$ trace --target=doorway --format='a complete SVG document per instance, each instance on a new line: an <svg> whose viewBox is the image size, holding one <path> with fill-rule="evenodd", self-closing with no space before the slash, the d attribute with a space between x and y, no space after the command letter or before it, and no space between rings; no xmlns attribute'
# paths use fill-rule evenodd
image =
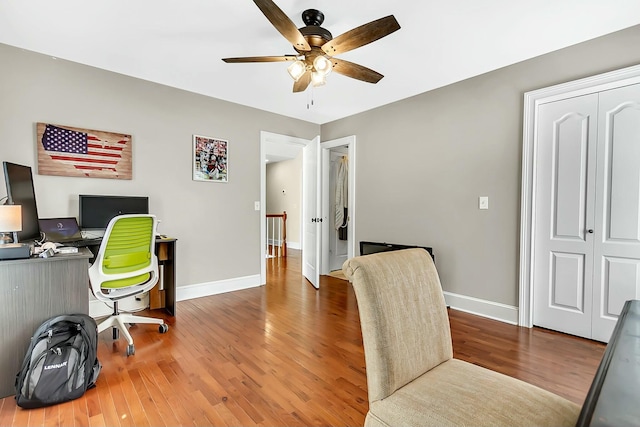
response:
<svg viewBox="0 0 640 427"><path fill-rule="evenodd" d="M302 199L309 199L309 187L315 187L317 192L317 197L311 197L318 201L314 208L317 215L310 215L300 206L302 217L301 224L308 229L301 231L301 243L303 262L305 257L314 256L317 260L315 275L327 275L330 270L329 260L330 242L330 234L329 230L330 216L334 210L334 206L330 202L331 193L330 188L330 162L331 152L346 153L348 170L348 188L347 205L349 209L346 246L346 257L353 257L355 253L355 212L355 169L356 141L355 136L347 137L320 143L317 157L313 168L303 165L303 173L307 181L306 185L302 185ZM266 158L272 154L276 147L296 147L301 151L314 141L289 136L271 133L262 131L261 136L261 189L260 202L261 234L261 284L266 284L266 245L265 230L266 200ZM309 241L308 234L309 228L314 228L317 238L316 251L304 251L305 246L305 240ZM308 280L317 288L320 283ZM315 186L310 180L315 180Z"/></svg>
<svg viewBox="0 0 640 427"><path fill-rule="evenodd" d="M348 246L349 210L348 203L345 203L348 198L348 152L347 147L342 146L329 150L329 198L330 214L328 215L329 225L328 270L331 272L341 269L342 265L348 258Z"/></svg>
<svg viewBox="0 0 640 427"><path fill-rule="evenodd" d="M356 256L355 230L356 224L356 137L353 135L321 143L322 159L322 216L327 219L328 223L322 227L322 245L321 274L326 275L332 271L341 269L342 263L347 259ZM344 202L345 209L342 216L343 227L340 231L336 225L336 221L340 221L340 216L336 204L336 190L341 179L346 179L346 189L342 189L347 193ZM342 161L344 177L338 177L339 165Z"/></svg>

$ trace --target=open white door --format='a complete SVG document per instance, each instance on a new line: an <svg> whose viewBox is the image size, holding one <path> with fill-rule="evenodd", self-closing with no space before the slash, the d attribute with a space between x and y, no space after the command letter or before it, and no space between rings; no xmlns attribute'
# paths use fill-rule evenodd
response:
<svg viewBox="0 0 640 427"><path fill-rule="evenodd" d="M320 189L321 181L320 176L321 168L319 167L320 155L320 137L318 136L307 144L303 150L303 198L302 221L303 230L302 245L302 273L315 288L319 288L320 252L320 242L321 223L322 219L320 210L321 206L320 199L321 193Z"/></svg>

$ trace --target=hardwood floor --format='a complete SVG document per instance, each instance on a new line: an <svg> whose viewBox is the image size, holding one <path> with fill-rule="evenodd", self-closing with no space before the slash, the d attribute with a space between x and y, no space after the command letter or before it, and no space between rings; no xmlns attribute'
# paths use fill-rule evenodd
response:
<svg viewBox="0 0 640 427"><path fill-rule="evenodd" d="M0 400L0 426L253 426L329 426L362 425L368 407L364 358L355 296L348 282L322 275L320 290L316 291L300 274L300 251L290 250L287 259L268 259L268 285L261 287L180 302L167 334L158 334L155 327L148 325L133 326L131 330L136 346L136 355L127 358L125 340L113 341L109 332L100 335L98 355L103 367L96 387L77 400L43 409L25 410L16 407L13 396ZM540 386L582 404L604 349L603 344L537 328L526 329L452 310L450 314L455 356Z"/></svg>

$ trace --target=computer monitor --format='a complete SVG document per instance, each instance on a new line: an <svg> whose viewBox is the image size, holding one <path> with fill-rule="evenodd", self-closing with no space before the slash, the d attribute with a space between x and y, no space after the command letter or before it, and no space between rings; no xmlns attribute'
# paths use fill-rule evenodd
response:
<svg viewBox="0 0 640 427"><path fill-rule="evenodd" d="M12 163L4 161L3 166L7 195L9 204L21 205L22 217L22 231L17 232L17 242L32 241L40 240L40 233L38 219L38 214L32 174L31 167Z"/></svg>
<svg viewBox="0 0 640 427"><path fill-rule="evenodd" d="M79 217L80 227L84 230L104 230L113 217L124 214L149 214L149 198L145 196L116 196L94 195L79 195Z"/></svg>

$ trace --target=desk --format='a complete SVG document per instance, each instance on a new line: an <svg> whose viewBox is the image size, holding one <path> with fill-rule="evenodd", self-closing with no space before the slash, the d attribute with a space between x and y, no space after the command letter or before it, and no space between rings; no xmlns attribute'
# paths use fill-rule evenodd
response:
<svg viewBox="0 0 640 427"><path fill-rule="evenodd" d="M150 309L157 309L164 308L169 315L175 316L176 289L175 274L176 238L164 238L166 239L156 238L155 251L158 258L160 278L158 285L153 288L149 291L149 301Z"/></svg>
<svg viewBox="0 0 640 427"><path fill-rule="evenodd" d="M88 270L89 262L98 250L98 246L89 248L80 248L77 254L59 254L49 258L35 258L0 261L0 398L15 394L15 377L19 370L29 345L32 334L40 324L51 317L61 314L80 313L89 314L89 281ZM157 238L155 247L160 269L160 282L149 293L150 309L163 309L171 316L175 316L176 289L175 272L176 239L171 238L163 239Z"/></svg>
<svg viewBox="0 0 640 427"><path fill-rule="evenodd" d="M582 408L577 424L579 426L640 426L640 406L637 401L640 394L640 300L635 300L626 301L606 349Z"/></svg>
<svg viewBox="0 0 640 427"><path fill-rule="evenodd" d="M88 249L83 248L76 254L57 255L49 258L35 258L0 261L0 398L15 394L15 378L24 358L29 345L31 336L42 322L56 315L74 313L88 313L88 260L93 256Z"/></svg>

